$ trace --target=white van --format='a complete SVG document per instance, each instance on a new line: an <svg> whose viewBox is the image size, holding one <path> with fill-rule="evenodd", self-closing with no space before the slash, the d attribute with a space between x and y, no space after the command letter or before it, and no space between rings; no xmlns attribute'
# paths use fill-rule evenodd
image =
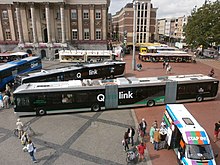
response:
<svg viewBox="0 0 220 165"><path fill-rule="evenodd" d="M213 49L204 49L203 51L203 55L204 57L213 58L217 58L219 55L218 51Z"/></svg>
<svg viewBox="0 0 220 165"><path fill-rule="evenodd" d="M206 132L184 106L183 104L167 104L166 109L164 113L163 120L165 121L168 131L166 141L167 139L167 144L169 149L170 148L174 150L177 156L178 164L191 165L199 164L200 165L205 165L207 164L212 165L216 165L215 159L218 155L217 154L214 156L212 148L210 144L210 141L208 136Z"/></svg>

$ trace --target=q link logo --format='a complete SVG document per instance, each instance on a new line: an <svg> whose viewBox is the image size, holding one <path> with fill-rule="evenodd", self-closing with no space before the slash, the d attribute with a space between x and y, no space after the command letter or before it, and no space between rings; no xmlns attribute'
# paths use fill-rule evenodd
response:
<svg viewBox="0 0 220 165"><path fill-rule="evenodd" d="M100 102L104 102L105 98L104 94L100 94L97 96L97 100Z"/></svg>
<svg viewBox="0 0 220 165"><path fill-rule="evenodd" d="M119 92L119 99L132 99L133 97L133 93L130 91L126 92ZM100 94L97 96L97 100L100 102L104 102L105 100L105 95L104 94Z"/></svg>
<svg viewBox="0 0 220 165"><path fill-rule="evenodd" d="M80 79L81 77L81 73L77 73L76 76L76 77Z"/></svg>

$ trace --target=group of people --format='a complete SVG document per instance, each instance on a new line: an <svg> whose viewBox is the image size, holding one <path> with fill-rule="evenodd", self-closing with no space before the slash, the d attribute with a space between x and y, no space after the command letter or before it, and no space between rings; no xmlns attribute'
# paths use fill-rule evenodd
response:
<svg viewBox="0 0 220 165"><path fill-rule="evenodd" d="M167 133L166 123L165 123L163 119L160 125L161 126L158 126L157 121L158 120L155 120L152 125L150 129L150 134L149 132L150 138L150 142L154 144L154 150L158 150L157 151L159 150L159 146L160 142L164 142L164 144L163 144L164 146L166 142L165 141ZM162 147L164 147L163 145Z"/></svg>
<svg viewBox="0 0 220 165"><path fill-rule="evenodd" d="M11 86L8 84L6 84L6 88L4 94L0 92L0 108L6 108L6 109L10 107L10 104L12 104L11 95Z"/></svg>
<svg viewBox="0 0 220 165"><path fill-rule="evenodd" d="M145 159L144 154L146 147L146 143L144 141L144 136L146 135L147 123L144 118L143 118L139 124L138 127L138 135L141 139L139 144L136 146L134 147L137 149L139 157L139 161L143 161ZM122 143L124 147L124 151L129 151L130 147L129 149L129 145L130 143L133 148L134 146L134 140L135 130L132 126L130 127L129 127L127 131L124 133L124 137L122 141Z"/></svg>
<svg viewBox="0 0 220 165"><path fill-rule="evenodd" d="M34 154L35 154L36 150L36 146L35 148L34 144L31 139L27 132L26 133L23 129L24 126L20 119L17 119L16 125L17 127L18 133L18 137L20 140L22 145L22 149L24 152L27 151L31 157L32 161L35 163L37 163L37 161Z"/></svg>

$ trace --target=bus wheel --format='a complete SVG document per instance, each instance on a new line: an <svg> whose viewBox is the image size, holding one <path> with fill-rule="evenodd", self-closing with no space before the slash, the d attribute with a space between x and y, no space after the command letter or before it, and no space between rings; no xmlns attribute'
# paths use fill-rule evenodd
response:
<svg viewBox="0 0 220 165"><path fill-rule="evenodd" d="M203 97L201 96L197 96L196 99L197 102L199 102L203 101Z"/></svg>
<svg viewBox="0 0 220 165"><path fill-rule="evenodd" d="M42 116L46 114L46 111L42 109L39 109L37 112L38 115Z"/></svg>
<svg viewBox="0 0 220 165"><path fill-rule="evenodd" d="M96 112L100 110L100 108L99 104L93 104L91 107L92 111L95 111Z"/></svg>
<svg viewBox="0 0 220 165"><path fill-rule="evenodd" d="M155 104L154 100L150 100L147 102L147 106L150 107L154 106Z"/></svg>

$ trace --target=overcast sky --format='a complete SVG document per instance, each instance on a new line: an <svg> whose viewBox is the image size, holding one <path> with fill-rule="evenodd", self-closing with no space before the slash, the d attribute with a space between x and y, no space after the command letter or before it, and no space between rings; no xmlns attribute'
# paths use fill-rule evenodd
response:
<svg viewBox="0 0 220 165"><path fill-rule="evenodd" d="M151 4L152 3L154 8L158 8L157 13L157 18L169 18L178 17L186 15L190 15L192 10L195 6L200 7L204 4L205 0L151 0ZM113 15L128 3L130 3L134 1L132 0L111 0L110 9L110 11L109 12L113 14ZM209 0L213 2L217 0Z"/></svg>

